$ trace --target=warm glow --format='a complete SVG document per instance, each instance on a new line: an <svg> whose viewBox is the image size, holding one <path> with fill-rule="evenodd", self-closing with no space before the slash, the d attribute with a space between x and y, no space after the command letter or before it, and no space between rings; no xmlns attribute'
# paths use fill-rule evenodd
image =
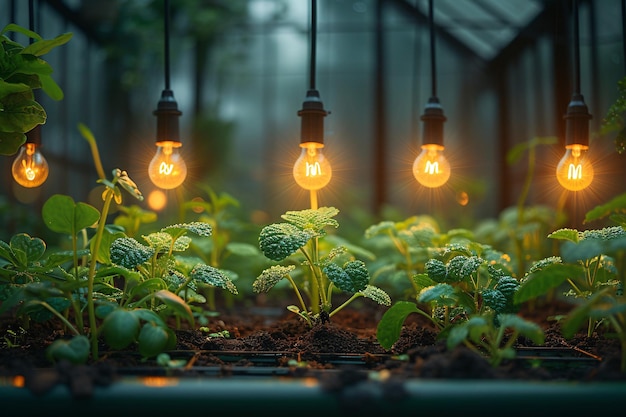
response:
<svg viewBox="0 0 626 417"><path fill-rule="evenodd" d="M413 173L417 181L425 187L434 188L444 185L449 179L451 172L450 165L443 153L444 147L440 145L430 144L426 144L421 146L422 150L413 163Z"/></svg>
<svg viewBox="0 0 626 417"><path fill-rule="evenodd" d="M150 208L155 211L160 211L166 206L167 202L167 197L163 191L159 190L154 190L148 194L147 203Z"/></svg>
<svg viewBox="0 0 626 417"><path fill-rule="evenodd" d="M300 155L294 165L293 170L294 179L299 186L307 190L318 190L324 187L330 182L332 175L332 170L330 164L323 154L322 149L324 145L316 142L301 143L302 150Z"/></svg>
<svg viewBox="0 0 626 417"><path fill-rule="evenodd" d="M31 188L37 187L44 183L48 176L49 170L47 161L39 151L34 143L27 142L21 147L18 154L12 165L12 175L16 182L24 187Z"/></svg>
<svg viewBox="0 0 626 417"><path fill-rule="evenodd" d="M588 146L575 144L566 146L566 152L559 162L556 169L556 175L559 182L565 189L572 191L579 191L584 189L590 185L594 176L594 170L592 164L586 156Z"/></svg>
<svg viewBox="0 0 626 417"><path fill-rule="evenodd" d="M140 380L145 386L156 388L172 386L178 385L179 381L177 378L170 377L156 376L147 376L145 377L141 377Z"/></svg>
<svg viewBox="0 0 626 417"><path fill-rule="evenodd" d="M151 180L155 185L163 189L172 189L181 185L185 180L187 173L187 168L183 159L178 150L181 145L180 142L165 141L163 142L157 142L157 150L149 165L148 173Z"/></svg>

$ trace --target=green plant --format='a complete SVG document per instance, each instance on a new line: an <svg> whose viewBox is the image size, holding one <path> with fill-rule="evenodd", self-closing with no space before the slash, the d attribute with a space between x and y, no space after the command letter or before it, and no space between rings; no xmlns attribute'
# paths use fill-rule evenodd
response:
<svg viewBox="0 0 626 417"><path fill-rule="evenodd" d="M209 223L213 229L209 239L193 239L190 243L190 250L203 260L206 264L219 269L233 281L239 280L241 276L254 276L261 268L257 266L267 260L252 242L258 232L257 228L242 220L236 211L240 205L236 198L225 192L217 193L209 186L200 183L198 187L204 194L197 194L193 199L184 202L181 206L182 218L187 219L191 213L199 221ZM215 286L208 285L201 289L206 296L208 308L212 310L216 310L215 295ZM240 284L239 288L246 287ZM227 300L232 301L232 297Z"/></svg>
<svg viewBox="0 0 626 417"><path fill-rule="evenodd" d="M105 178L95 139L87 127L79 124L79 129L90 145L100 184L104 186L102 212L90 205L74 201L70 196L54 195L47 200L42 209L42 219L52 231L71 237L71 250L49 253L45 256L46 246L43 240L23 234L15 235L9 243L0 242L0 292L2 301L0 312L12 310L27 323L31 318L46 320L55 317L75 336L68 340L56 340L46 352L52 360L65 359L75 362L85 362L91 353L93 359L98 359L98 342L100 336L112 349L121 349L136 343L141 356L151 357L175 346L176 338L167 321L169 316L184 317L194 326L194 318L188 303L199 300L193 295L196 281L224 287L236 294L236 289L227 277L217 269L203 264L195 258L183 258L175 254L188 249L191 239L187 233L208 237L212 231L210 224L199 222L171 225L143 236L146 245L125 234L123 228L106 222L112 202L122 203L122 188L141 201L143 195L123 170L115 169L111 180ZM82 322L86 310L89 325Z"/></svg>
<svg viewBox="0 0 626 417"><path fill-rule="evenodd" d="M278 262L288 260L294 262L290 265L274 265L264 270L253 283L253 290L258 293L267 292L284 278L289 282L295 293L300 306L288 306L289 310L299 315L311 326L317 320L327 320L358 297L366 297L384 305L390 305L391 301L386 292L369 284L370 276L364 262L353 257L344 246L331 247L322 252L320 242L327 234L326 228L331 227L337 228L339 224L334 218L339 212L335 207L321 207L317 209L309 209L298 211L289 211L281 216L286 222L270 224L262 229L259 236L259 245L262 252L271 260ZM353 295L338 307L333 308L332 296L336 289ZM303 267L304 276L298 284L298 277L293 276L298 265ZM308 295L309 303L304 302L303 293ZM300 259L293 255L298 252Z"/></svg>
<svg viewBox="0 0 626 417"><path fill-rule="evenodd" d="M453 327L446 338L447 349L452 349L462 343L473 350L488 357L492 366L499 366L504 359L514 359L517 355L514 344L520 336L528 338L537 345L543 345L545 338L544 332L539 325L514 314L499 314L494 316L494 312L490 311L479 315L474 315L467 320Z"/></svg>
<svg viewBox="0 0 626 417"><path fill-rule="evenodd" d="M72 33L61 34L53 39L44 39L36 33L14 24L9 24L3 28L0 34L0 155L13 155L26 140L25 133L31 130L37 125L44 124L47 116L45 110L35 99L34 90L41 89L52 99L60 101L63 97L63 92L53 79L51 75L53 71L51 66L40 57L49 52L56 47L64 44L71 39ZM26 47L10 39L5 35L10 32L14 32L22 34L34 40Z"/></svg>
<svg viewBox="0 0 626 417"><path fill-rule="evenodd" d="M377 327L377 338L382 346L388 349L398 340L404 322L410 313L416 313L428 318L438 328L441 337L445 337L451 328L473 316L479 316L489 311L493 311L498 314L515 312L518 307L512 299L519 286L518 281L512 277L507 265L507 256L494 250L489 246L469 241L465 244L458 243L448 244L441 248L438 257L429 259L425 265L425 273L415 274L414 280L420 290L416 298L417 303L405 301L399 301L386 311Z"/></svg>

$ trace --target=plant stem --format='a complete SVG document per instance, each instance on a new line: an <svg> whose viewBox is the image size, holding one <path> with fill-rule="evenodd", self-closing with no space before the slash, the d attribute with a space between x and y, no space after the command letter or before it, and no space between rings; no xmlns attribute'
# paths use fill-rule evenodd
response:
<svg viewBox="0 0 626 417"><path fill-rule="evenodd" d="M300 303L301 307L304 311L308 311L308 309L295 282L291 276L290 275L286 275L286 277L290 283Z"/></svg>
<svg viewBox="0 0 626 417"><path fill-rule="evenodd" d="M93 301L93 296L94 280L97 262L97 258L102 240L106 220L114 194L113 190L109 190L105 194L105 198L97 230L94 239L93 251L91 257L89 268L88 282L87 301L90 331L91 333L90 337L91 341L92 355L94 359L98 359L98 336L94 302Z"/></svg>
<svg viewBox="0 0 626 417"><path fill-rule="evenodd" d="M329 317L331 317L348 305L357 298L363 296L361 293L358 292L354 294L348 299L329 314Z"/></svg>

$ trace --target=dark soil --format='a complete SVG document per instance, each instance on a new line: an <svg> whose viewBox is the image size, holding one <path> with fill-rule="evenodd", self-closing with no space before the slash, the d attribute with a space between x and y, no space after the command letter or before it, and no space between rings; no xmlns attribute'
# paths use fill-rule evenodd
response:
<svg viewBox="0 0 626 417"><path fill-rule="evenodd" d="M61 329L48 323L34 324L25 332L8 318L0 321L0 370L0 376L24 375L28 387L35 392L44 392L55 384L64 383L71 387L76 395L88 395L90 385L108 383L120 375L278 375L294 377L319 376L329 389L350 379L368 378L374 373L380 378L481 379L580 381L597 381L626 380L626 373L620 372L620 349L618 341L605 334L595 332L591 338L582 333L566 341L561 335L557 321L550 318L566 313L569 306L561 303L551 303L518 313L526 318L542 325L546 335L545 345L538 347L526 340L519 340L516 345L518 358L504 362L498 367L491 366L485 357L463 347L448 351L430 322L417 314L408 317L398 342L388 352L379 345L376 338L376 326L385 309L371 306L371 303L356 304L344 309L327 322L310 327L297 316L279 307L252 306L247 308L224 309L219 316L209 319L208 332L197 329L182 329L177 331L178 349L169 353L171 359L180 361L169 367L157 365L155 359L144 360L134 351L108 351L102 346L100 359L85 366L70 365L64 363L52 364L45 358L45 349L53 340L64 336ZM226 330L231 337L222 337L209 335Z"/></svg>

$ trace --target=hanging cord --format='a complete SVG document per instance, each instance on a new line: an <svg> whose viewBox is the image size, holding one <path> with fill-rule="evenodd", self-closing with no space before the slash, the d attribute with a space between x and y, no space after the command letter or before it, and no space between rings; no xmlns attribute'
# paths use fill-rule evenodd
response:
<svg viewBox="0 0 626 417"><path fill-rule="evenodd" d="M309 73L310 81L310 90L315 90L316 86L316 81L315 77L316 69L316 43L317 21L317 0L311 0L311 4L310 41L310 75Z"/></svg>
<svg viewBox="0 0 626 417"><path fill-rule="evenodd" d="M29 0L28 8L29 10L29 30L33 31L34 32L35 31L34 14L34 0ZM31 44L35 41L31 38L29 39Z"/></svg>
<svg viewBox="0 0 626 417"><path fill-rule="evenodd" d="M164 40L165 78L165 89L168 90L170 89L170 56L169 33L169 25L170 5L169 0L164 0L164 33L165 35Z"/></svg>
<svg viewBox="0 0 626 417"><path fill-rule="evenodd" d="M623 40L623 57L625 64L625 70L626 68L626 0L622 0L621 5L622 18L622 22L623 34L622 32Z"/></svg>
<svg viewBox="0 0 626 417"><path fill-rule="evenodd" d="M574 84L575 88L574 93L578 95L580 92L580 50L579 27L579 20L578 1L574 0L573 4L574 10L573 9L574 15L574 55Z"/></svg>
<svg viewBox="0 0 626 417"><path fill-rule="evenodd" d="M434 9L433 0L429 0L429 19L430 41L431 67L431 79L432 97L436 97L437 95L436 63L435 45L434 26Z"/></svg>

